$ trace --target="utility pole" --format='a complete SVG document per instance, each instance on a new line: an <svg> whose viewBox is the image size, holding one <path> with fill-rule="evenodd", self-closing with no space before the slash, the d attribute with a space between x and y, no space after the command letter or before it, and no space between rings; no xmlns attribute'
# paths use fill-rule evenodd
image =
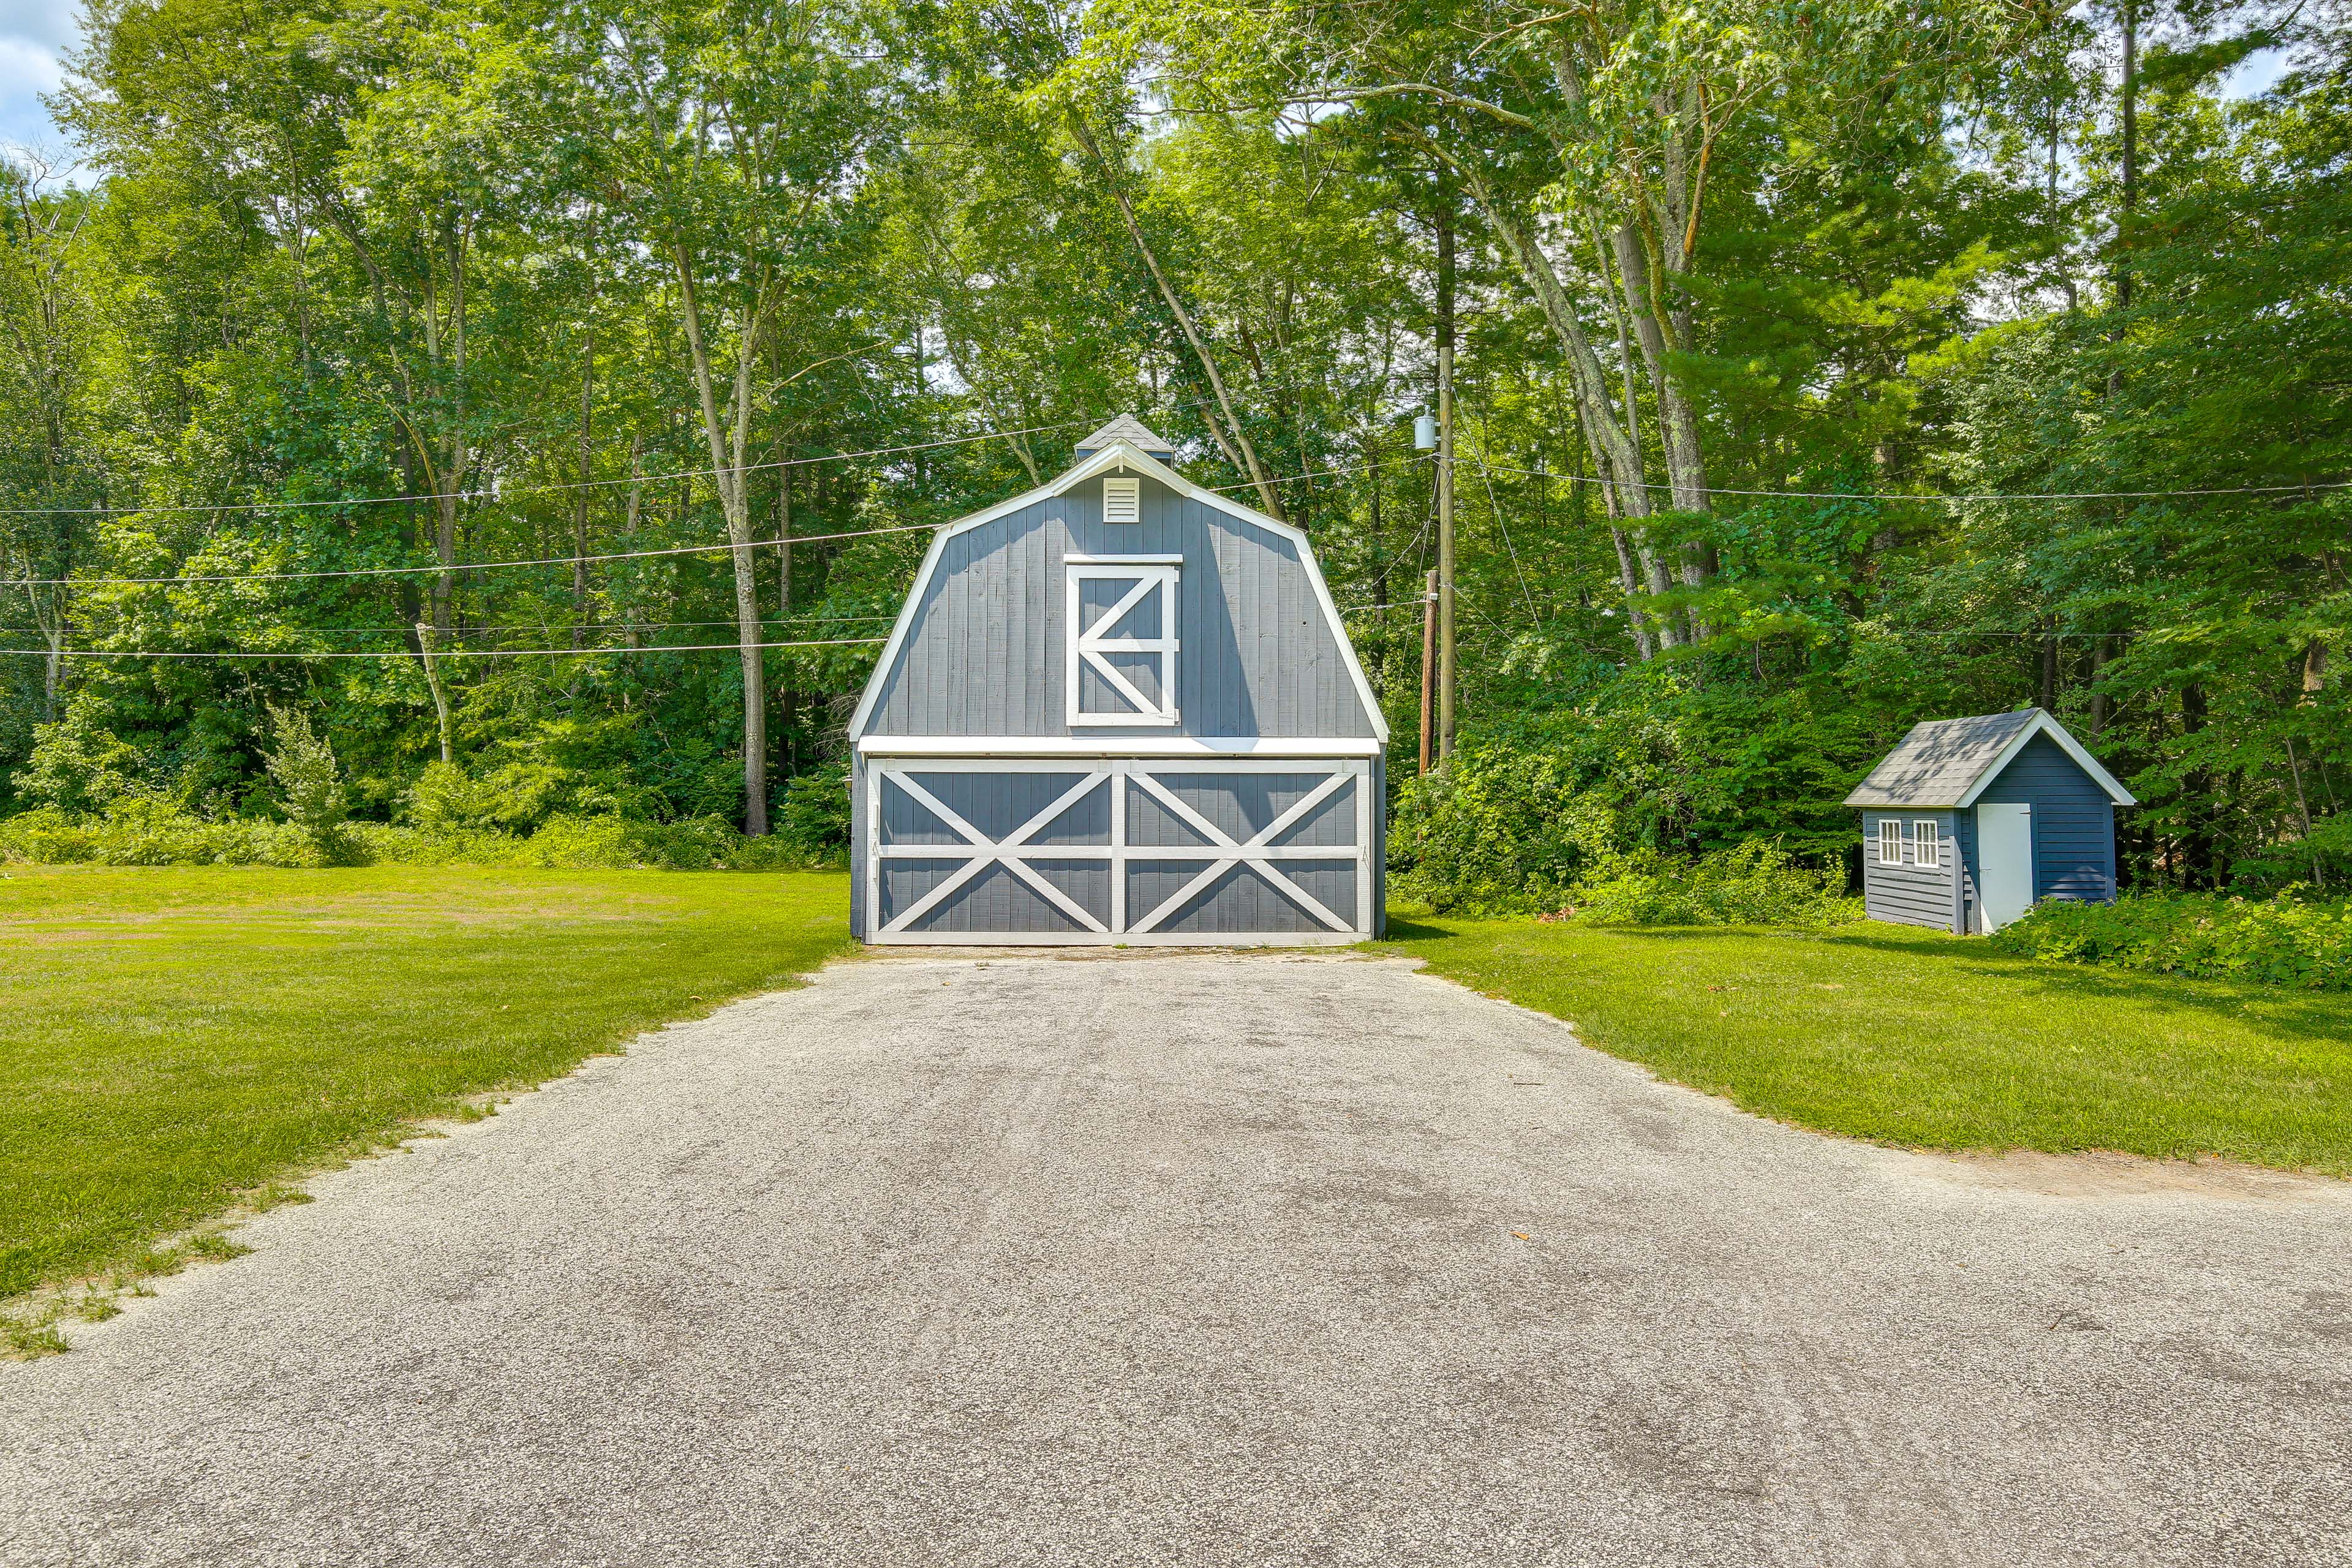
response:
<svg viewBox="0 0 2352 1568"><path fill-rule="evenodd" d="M1426 574L1423 612L1419 745L1419 773L1424 775L1430 772L1433 762L1433 682L1439 574L1433 569Z"/></svg>
<svg viewBox="0 0 2352 1568"><path fill-rule="evenodd" d="M1438 446L1435 473L1437 528L1436 665L1436 757L1441 763L1454 751L1456 721L1455 541L1454 502L1455 302L1455 263L1453 191L1450 183L1441 175L1437 215L1436 334L1438 395Z"/></svg>

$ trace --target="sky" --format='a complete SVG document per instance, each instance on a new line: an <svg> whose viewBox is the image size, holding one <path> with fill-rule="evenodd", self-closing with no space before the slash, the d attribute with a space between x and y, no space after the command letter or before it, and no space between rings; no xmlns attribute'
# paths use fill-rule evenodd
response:
<svg viewBox="0 0 2352 1568"><path fill-rule="evenodd" d="M0 0L0 144L58 150L65 142L40 100L40 94L55 89L63 79L59 54L78 37L79 8L74 0Z"/></svg>

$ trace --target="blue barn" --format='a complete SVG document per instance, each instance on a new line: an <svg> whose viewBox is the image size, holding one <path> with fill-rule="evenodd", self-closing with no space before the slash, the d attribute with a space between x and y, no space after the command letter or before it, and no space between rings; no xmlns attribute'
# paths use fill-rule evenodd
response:
<svg viewBox="0 0 2352 1568"><path fill-rule="evenodd" d="M1843 803L1863 810L1865 911L1874 919L1979 934L1998 930L2045 898L2108 902L2117 889L2114 808L2137 803L2051 714L2033 707L2020 711L1919 723L1872 772Z"/></svg>
<svg viewBox="0 0 2352 1568"><path fill-rule="evenodd" d="M1039 487L939 531L853 718L853 931L869 943L1304 944L1357 942L1381 931L1385 721L1304 533L1181 475L1170 445L1131 416L1120 416L1080 443L1075 466Z"/></svg>

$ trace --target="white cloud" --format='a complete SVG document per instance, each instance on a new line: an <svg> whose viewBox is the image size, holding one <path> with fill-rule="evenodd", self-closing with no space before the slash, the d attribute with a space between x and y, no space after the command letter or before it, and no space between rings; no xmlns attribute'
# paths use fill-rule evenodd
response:
<svg viewBox="0 0 2352 1568"><path fill-rule="evenodd" d="M24 24L47 17L56 9L17 0L0 0L0 143L53 145L64 141L39 96L55 90L63 81L64 70L58 48L66 38L53 40L25 36ZM71 32L70 17L64 31Z"/></svg>
<svg viewBox="0 0 2352 1568"><path fill-rule="evenodd" d="M56 0L0 0L0 38L20 38L57 49L77 39L82 27L79 7L60 4Z"/></svg>

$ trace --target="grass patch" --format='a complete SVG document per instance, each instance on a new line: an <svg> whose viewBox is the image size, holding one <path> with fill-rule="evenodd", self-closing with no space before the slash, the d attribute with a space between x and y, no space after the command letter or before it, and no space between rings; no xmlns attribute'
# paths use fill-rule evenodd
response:
<svg viewBox="0 0 2352 1568"><path fill-rule="evenodd" d="M2219 1156L2263 1165L2352 1177L2352 1013L2341 997L2298 994L2258 985L2084 969L2000 954L1983 942L1872 922L1824 933L1726 929L1616 930L1423 916L1392 919L1388 948L1424 958L1434 973L1572 1022L1588 1043L1766 1116L1832 1132L1916 1147L2123 1152L2158 1157Z"/></svg>
<svg viewBox="0 0 2352 1568"><path fill-rule="evenodd" d="M646 1028L784 984L847 947L844 876L382 868L333 870L13 866L0 882L0 1300L111 1271L120 1284L230 1247L198 1227L226 1210L289 1201L285 1179L396 1140L416 1120L480 1112L474 1097L545 1081ZM21 1351L53 1348L54 1331L20 1315L5 1336Z"/></svg>

